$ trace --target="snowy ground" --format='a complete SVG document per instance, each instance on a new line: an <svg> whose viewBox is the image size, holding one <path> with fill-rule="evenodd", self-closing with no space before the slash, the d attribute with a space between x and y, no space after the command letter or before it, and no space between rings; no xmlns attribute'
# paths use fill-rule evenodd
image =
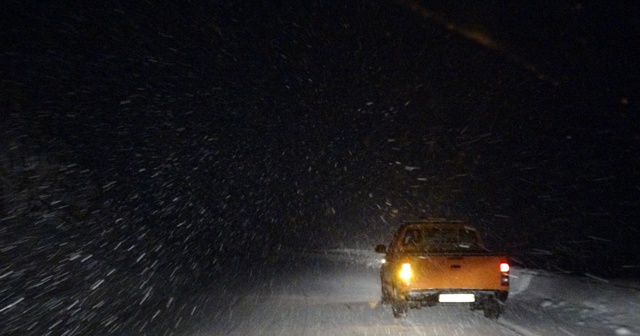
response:
<svg viewBox="0 0 640 336"><path fill-rule="evenodd" d="M522 326L523 334L528 335L635 335L640 334L640 322L637 317L640 306L640 281L610 281L594 277L577 277L515 268L512 277L511 299L509 301L509 309L502 320L504 325Z"/></svg>
<svg viewBox="0 0 640 336"><path fill-rule="evenodd" d="M439 306L410 311L406 319L393 319L390 307L379 303L379 280L376 262L380 257L368 251L354 250L331 250L319 252L293 253L279 256L266 265L265 270L257 270L240 277L230 275L228 281L221 279L217 286L192 298L203 305L195 313L192 328L183 332L188 335L255 335L259 334L280 335L634 335L640 333L640 323L636 318L640 300L640 284L636 282L611 282L601 279L585 277L574 277L516 268L513 269L513 281L507 310L496 323L462 306Z"/></svg>

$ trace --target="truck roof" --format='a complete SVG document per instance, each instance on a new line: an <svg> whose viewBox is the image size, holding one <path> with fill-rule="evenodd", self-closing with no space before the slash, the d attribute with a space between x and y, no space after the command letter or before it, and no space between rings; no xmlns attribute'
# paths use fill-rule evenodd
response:
<svg viewBox="0 0 640 336"><path fill-rule="evenodd" d="M399 227L398 231L400 231L408 226L439 227L462 227L468 230L478 231L473 225L468 223L468 221L458 220L436 219L425 219L423 220L414 220L405 222Z"/></svg>

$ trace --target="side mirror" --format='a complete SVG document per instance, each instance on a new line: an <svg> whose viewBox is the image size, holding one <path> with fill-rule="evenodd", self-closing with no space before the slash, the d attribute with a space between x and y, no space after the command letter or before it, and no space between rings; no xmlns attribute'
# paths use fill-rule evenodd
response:
<svg viewBox="0 0 640 336"><path fill-rule="evenodd" d="M386 246L384 245L376 245L375 250L376 253L386 253Z"/></svg>

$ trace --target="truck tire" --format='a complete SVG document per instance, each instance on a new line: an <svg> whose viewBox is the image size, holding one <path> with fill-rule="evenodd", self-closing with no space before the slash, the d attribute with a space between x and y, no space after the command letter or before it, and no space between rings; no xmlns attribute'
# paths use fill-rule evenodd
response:
<svg viewBox="0 0 640 336"><path fill-rule="evenodd" d="M394 301L392 304L392 308L393 316L396 318L405 318L408 310L408 304L404 301Z"/></svg>
<svg viewBox="0 0 640 336"><path fill-rule="evenodd" d="M406 317L407 312L409 308L408 305L406 301L399 298L398 297L396 288L393 288L393 297L392 308L393 316L396 318L402 318Z"/></svg>
<svg viewBox="0 0 640 336"><path fill-rule="evenodd" d="M500 291L496 293L496 298L501 301L504 302L507 300L508 296L508 291Z"/></svg>
<svg viewBox="0 0 640 336"><path fill-rule="evenodd" d="M497 320L498 319L501 312L501 308L499 302L493 297L491 297L486 299L483 303L483 309L484 315L485 317L493 320Z"/></svg>

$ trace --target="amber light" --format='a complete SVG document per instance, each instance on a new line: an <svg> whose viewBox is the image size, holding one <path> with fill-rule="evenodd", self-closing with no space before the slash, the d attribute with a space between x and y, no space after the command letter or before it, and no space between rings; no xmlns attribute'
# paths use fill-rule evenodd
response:
<svg viewBox="0 0 640 336"><path fill-rule="evenodd" d="M409 263L405 263L404 265L403 263L401 268L400 275L399 273L401 279L407 282L411 279L412 275L411 265Z"/></svg>
<svg viewBox="0 0 640 336"><path fill-rule="evenodd" d="M500 264L500 271L503 273L508 273L510 271L510 267L508 263L507 262L503 262L501 263Z"/></svg>

